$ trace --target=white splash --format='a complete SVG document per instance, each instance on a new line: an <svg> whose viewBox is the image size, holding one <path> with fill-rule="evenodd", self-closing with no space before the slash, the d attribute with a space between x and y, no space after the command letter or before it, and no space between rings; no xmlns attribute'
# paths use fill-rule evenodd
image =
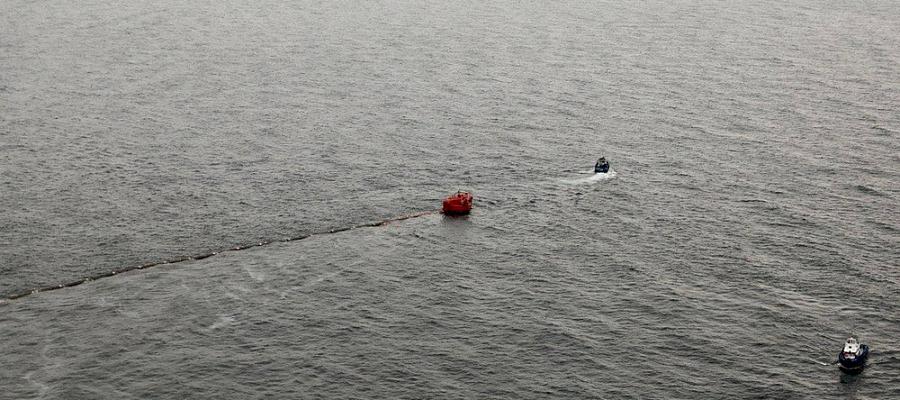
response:
<svg viewBox="0 0 900 400"><path fill-rule="evenodd" d="M220 316L219 320L214 323L206 329L211 331L228 325L234 322L235 318L232 316Z"/></svg>
<svg viewBox="0 0 900 400"><path fill-rule="evenodd" d="M608 173L595 173L592 171L582 172L586 174L590 174L589 176L575 179L562 179L561 182L567 184L577 185L586 184L590 184L609 180L614 179L617 175L615 170L610 169Z"/></svg>
<svg viewBox="0 0 900 400"><path fill-rule="evenodd" d="M250 276L250 278L258 282L261 282L267 279L265 273L258 271L254 269L251 269L245 266L244 268L243 266L244 271Z"/></svg>

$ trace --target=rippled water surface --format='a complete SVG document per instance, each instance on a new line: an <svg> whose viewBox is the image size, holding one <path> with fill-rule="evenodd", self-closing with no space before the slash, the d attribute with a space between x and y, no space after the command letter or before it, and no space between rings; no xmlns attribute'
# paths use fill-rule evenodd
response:
<svg viewBox="0 0 900 400"><path fill-rule="evenodd" d="M186 398L233 399L261 398L900 398L900 112L900 9L894 1L669 1L613 2L315 1L81 2L8 0L0 3L0 270L0 399ZM871 366L852 377L829 365L851 332L873 348ZM443 196L461 188L475 193L477 206L469 217L449 218L434 212ZM139 265L215 253L212 257L153 266L57 290L28 293ZM589 169L600 154L611 160L613 173L595 177ZM413 214L413 218L363 226Z"/></svg>

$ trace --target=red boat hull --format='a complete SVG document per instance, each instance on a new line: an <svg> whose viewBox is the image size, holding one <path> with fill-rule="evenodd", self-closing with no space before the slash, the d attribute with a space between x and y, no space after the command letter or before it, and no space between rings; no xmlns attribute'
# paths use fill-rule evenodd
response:
<svg viewBox="0 0 900 400"><path fill-rule="evenodd" d="M467 192L459 192L448 197L443 200L443 211L445 214L456 215L462 215L467 214L471 211L473 198L471 194Z"/></svg>

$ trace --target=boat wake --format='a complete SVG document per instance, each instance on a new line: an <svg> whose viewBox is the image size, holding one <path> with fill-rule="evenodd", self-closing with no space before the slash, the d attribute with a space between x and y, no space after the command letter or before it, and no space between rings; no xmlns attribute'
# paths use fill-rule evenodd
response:
<svg viewBox="0 0 900 400"><path fill-rule="evenodd" d="M591 184L599 182L607 181L615 178L617 174L615 170L610 169L608 173L594 173L593 170L581 172L583 174L589 174L589 176L573 179L562 179L561 182L567 184L574 185Z"/></svg>

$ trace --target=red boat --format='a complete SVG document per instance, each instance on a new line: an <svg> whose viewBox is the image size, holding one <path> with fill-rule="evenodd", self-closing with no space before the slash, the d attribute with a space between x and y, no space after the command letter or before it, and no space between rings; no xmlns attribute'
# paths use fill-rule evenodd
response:
<svg viewBox="0 0 900 400"><path fill-rule="evenodd" d="M451 215L461 215L468 214L472 207L473 195L467 192L460 191L448 197L443 200L443 213Z"/></svg>

